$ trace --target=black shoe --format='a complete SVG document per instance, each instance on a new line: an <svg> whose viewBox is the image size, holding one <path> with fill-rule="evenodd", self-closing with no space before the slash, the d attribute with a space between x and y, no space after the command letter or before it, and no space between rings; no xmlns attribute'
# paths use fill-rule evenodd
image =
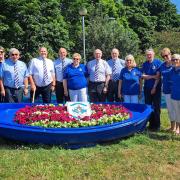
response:
<svg viewBox="0 0 180 180"><path fill-rule="evenodd" d="M157 132L160 131L160 127L156 128L152 127L148 127L148 130L153 132Z"/></svg>

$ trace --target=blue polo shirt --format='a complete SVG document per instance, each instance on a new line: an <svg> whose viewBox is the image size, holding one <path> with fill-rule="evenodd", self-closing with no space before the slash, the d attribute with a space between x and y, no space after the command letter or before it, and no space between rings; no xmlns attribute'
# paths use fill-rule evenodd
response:
<svg viewBox="0 0 180 180"><path fill-rule="evenodd" d="M118 79L122 80L122 88L121 88L123 96L124 95L139 95L140 91L140 79L142 75L141 71L137 67L133 68L130 72L127 67L126 67L122 69L120 74L120 78Z"/></svg>
<svg viewBox="0 0 180 180"><path fill-rule="evenodd" d="M164 62L159 68L158 70L161 74L162 77L163 91L164 94L170 94L171 92L171 82L170 71L172 70L172 66L167 66L166 62Z"/></svg>
<svg viewBox="0 0 180 180"><path fill-rule="evenodd" d="M86 76L88 75L86 66L84 64L80 64L78 67L74 67L71 63L71 65L68 65L64 72L63 76L64 77L62 78L67 80L67 85L68 89L75 90L81 89L87 87L87 83Z"/></svg>
<svg viewBox="0 0 180 180"><path fill-rule="evenodd" d="M175 100L180 100L180 68L176 69L175 70L174 66L170 73L171 75L172 86L171 87L171 98Z"/></svg>
<svg viewBox="0 0 180 180"><path fill-rule="evenodd" d="M146 75L156 75L157 71L161 65L162 63L162 61L158 59L155 59L151 62L147 61L143 63L142 67L141 71L142 69L142 73L144 73ZM150 80L145 80L144 84L144 88L152 89L154 85L155 81L155 79L148 79ZM158 85L159 89L161 87L161 83L159 83Z"/></svg>

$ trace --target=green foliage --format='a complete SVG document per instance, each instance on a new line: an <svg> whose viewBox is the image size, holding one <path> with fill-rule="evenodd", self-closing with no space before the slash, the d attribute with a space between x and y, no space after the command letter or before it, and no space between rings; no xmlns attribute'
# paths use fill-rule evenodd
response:
<svg viewBox="0 0 180 180"><path fill-rule="evenodd" d="M170 0L160 0L162 1L156 0L124 0L123 2L125 6L127 19L128 19L129 25L138 35L138 36L141 41L141 50L143 50L152 46L155 42L153 35L154 32L157 31L167 30L174 27L179 27L180 23L180 19L178 13L177 15L175 5L171 4Z"/></svg>
<svg viewBox="0 0 180 180"><path fill-rule="evenodd" d="M168 0L115 0L76 0L72 1L62 0L31 0L1 0L0 25L0 45L4 46L7 50L12 47L18 48L22 53L22 59L29 61L32 57L37 56L38 51L38 47L44 45L48 48L50 57L52 58L56 57L59 47L66 47L70 53L78 52L83 54L82 37L82 26L81 17L79 14L79 9L85 6L88 12L85 18L87 53L88 60L92 56L92 52L95 47L98 47L104 51L105 58L109 57L109 51L114 47L120 48L124 56L127 53L132 53L136 55L136 53L157 44L154 35L154 31L169 31L173 28L178 28L180 25L180 15L177 14L175 6ZM115 22L105 21L106 17L111 17L115 18Z"/></svg>
<svg viewBox="0 0 180 180"><path fill-rule="evenodd" d="M150 0L148 3L148 9L151 15L157 17L156 24L156 31L169 30L171 28L175 27L179 27L180 25L179 16L176 12L176 7L169 1L171 0L165 0L161 1L157 0Z"/></svg>
<svg viewBox="0 0 180 180"><path fill-rule="evenodd" d="M5 30L0 32L1 37L0 44L7 48L14 47L18 48L22 53L24 59L28 60L34 56L37 55L38 47L44 45L50 48L51 55L54 56L57 51L59 47L63 46L69 48L72 43L69 39L69 34L67 30L67 26L65 21L64 21L63 17L60 13L59 6L59 1L55 0L47 1L46 0L41 2L40 0L27 1L23 0L18 1L16 0L11 1L9 0L3 0L4 7L1 11L2 17L3 15L2 21L7 27Z"/></svg>
<svg viewBox="0 0 180 180"><path fill-rule="evenodd" d="M167 47L171 49L172 53L179 53L180 55L180 32L170 31L163 31L161 32L156 32L155 31L154 36L156 40L156 44L155 45L158 51L160 51L165 47Z"/></svg>
<svg viewBox="0 0 180 180"><path fill-rule="evenodd" d="M87 28L87 53L89 57L93 55L93 53L92 53L96 48L100 48L103 52L104 58L106 59L110 56L110 52L113 47L114 47L118 48L121 52L121 54L123 57L129 53L136 54L138 53L139 45L138 47L139 41L139 40L136 34L129 28L130 29L124 28L119 22L118 24L118 20L109 20L107 16L105 17L100 17L100 16L94 18Z"/></svg>

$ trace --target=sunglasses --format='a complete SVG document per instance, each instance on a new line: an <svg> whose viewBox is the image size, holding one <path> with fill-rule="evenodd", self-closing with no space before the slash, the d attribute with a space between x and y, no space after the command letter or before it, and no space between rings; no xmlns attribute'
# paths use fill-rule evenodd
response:
<svg viewBox="0 0 180 180"><path fill-rule="evenodd" d="M170 54L166 55L162 55L163 58L167 58L169 55Z"/></svg>
<svg viewBox="0 0 180 180"><path fill-rule="evenodd" d="M180 60L178 59L171 59L172 62Z"/></svg>
<svg viewBox="0 0 180 180"><path fill-rule="evenodd" d="M18 56L18 54L11 54L11 56Z"/></svg>

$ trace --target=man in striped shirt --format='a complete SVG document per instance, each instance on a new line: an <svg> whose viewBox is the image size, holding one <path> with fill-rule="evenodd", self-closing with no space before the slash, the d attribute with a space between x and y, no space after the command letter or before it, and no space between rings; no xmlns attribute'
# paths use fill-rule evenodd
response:
<svg viewBox="0 0 180 180"><path fill-rule="evenodd" d="M55 90L57 103L65 103L65 102L70 100L68 95L67 97L64 92L63 81L63 74L66 68L69 64L72 64L72 59L67 58L67 54L68 54L66 49L64 48L60 48L59 51L59 58L58 58L54 61L54 65L56 78L56 85Z"/></svg>
<svg viewBox="0 0 180 180"><path fill-rule="evenodd" d="M113 57L109 60L108 61L109 66L111 67L112 73L111 78L109 82L108 93L107 100L110 102L115 102L113 101L118 102L122 100L119 98L118 97L118 84L121 70L125 67L125 61L119 58L119 54L120 54L118 49L114 48L113 48L111 52L111 57Z"/></svg>
<svg viewBox="0 0 180 180"><path fill-rule="evenodd" d="M89 97L91 102L105 102L106 100L106 96L108 88L108 84L110 79L110 75L112 74L111 68L110 67L106 61L102 59L102 52L100 49L96 49L94 52L94 57L96 58L92 60L87 63L87 67L89 75L89 83L88 87Z"/></svg>
<svg viewBox="0 0 180 180"><path fill-rule="evenodd" d="M28 81L27 68L25 63L21 61L20 60L20 54L19 50L15 48L11 48L9 52L9 56L11 56L7 59L6 59L2 65L1 74L0 72L1 89L2 95L5 95L5 99L4 101L8 103L19 103L21 102L23 97L23 92L25 96L26 95L28 94Z"/></svg>
<svg viewBox="0 0 180 180"><path fill-rule="evenodd" d="M31 101L34 101L33 94L35 91L35 97L36 99L39 95L43 95L42 96L43 103L50 103L51 101L51 92L54 91L55 85L55 78L54 65L52 61L52 60L47 58L48 54L47 48L43 47L42 46L39 50L39 54L40 56L31 60L28 70L30 83L31 87Z"/></svg>

